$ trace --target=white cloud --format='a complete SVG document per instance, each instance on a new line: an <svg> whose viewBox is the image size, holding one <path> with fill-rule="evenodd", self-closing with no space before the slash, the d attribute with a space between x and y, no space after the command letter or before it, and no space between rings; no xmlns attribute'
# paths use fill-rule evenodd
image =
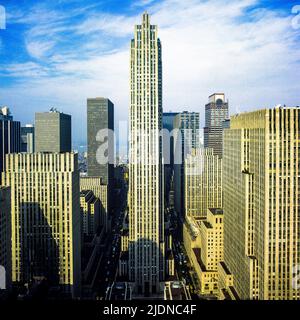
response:
<svg viewBox="0 0 300 320"><path fill-rule="evenodd" d="M28 77L33 79L36 77L41 77L48 76L48 68L40 66L39 64L31 62L28 62L24 63L10 64L9 66L1 68L2 72L0 72L1 77L2 76L11 77L24 78L24 79ZM16 90L13 86L12 90ZM3 93L4 97L5 95L5 90ZM28 80L24 82L28 83Z"/></svg>
<svg viewBox="0 0 300 320"><path fill-rule="evenodd" d="M34 41L30 41L26 43L26 47L29 54L34 58L40 59L41 58L47 55L50 50L54 47L55 43L54 41L40 41L36 40Z"/></svg>
<svg viewBox="0 0 300 320"><path fill-rule="evenodd" d="M133 26L135 19L133 18L129 18L125 16L118 16L111 14L105 14L101 13L99 14L95 14L87 19L81 24L76 27L75 30L78 34L88 34L98 32L102 32L108 35L118 37L127 36L132 32Z"/></svg>
<svg viewBox="0 0 300 320"><path fill-rule="evenodd" d="M140 0L135 2L134 2L132 6L133 7L141 7L148 6L154 2L156 1L154 0Z"/></svg>

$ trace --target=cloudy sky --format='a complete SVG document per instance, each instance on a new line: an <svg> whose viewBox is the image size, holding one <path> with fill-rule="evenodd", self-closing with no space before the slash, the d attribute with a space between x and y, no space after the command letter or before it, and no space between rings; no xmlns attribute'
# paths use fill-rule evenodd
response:
<svg viewBox="0 0 300 320"><path fill-rule="evenodd" d="M0 105L8 105L16 118L24 123L33 123L35 111L47 111L53 106L66 113L72 114L74 144L84 143L86 136L86 97L104 96L111 99L115 104L116 126L119 120L127 120L129 101L129 43L133 33L133 26L141 22L141 14L146 10L150 13L152 23L158 25L163 48L163 111L174 111L187 110L200 112L202 125L204 120L204 107L209 95L215 92L225 92L230 104L231 113L273 106L279 104L300 105L300 1L220 0L145 0L134 1L124 0L59 0L34 1L30 0L0 1L6 12L6 29L0 31Z"/></svg>

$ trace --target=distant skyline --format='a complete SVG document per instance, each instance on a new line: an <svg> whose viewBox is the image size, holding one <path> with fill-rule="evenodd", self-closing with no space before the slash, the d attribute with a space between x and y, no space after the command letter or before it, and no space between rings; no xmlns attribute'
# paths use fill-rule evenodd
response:
<svg viewBox="0 0 300 320"><path fill-rule="evenodd" d="M86 99L96 97L107 97L115 104L116 129L119 121L128 120L129 98L129 47L133 32L133 25L140 23L140 16L146 9L151 15L151 22L159 26L159 34L162 41L163 83L163 112L186 110L200 112L201 126L204 126L204 108L210 94L223 91L229 100L230 114L283 104L292 106L300 104L300 27L297 10L291 11L298 1L218 0L159 0L122 1L122 6L118 0L98 1L61 0L55 1L10 0L0 2L6 11L6 30L0 30L0 105L8 105L15 119L21 121L23 125L34 122L34 112L48 111L52 107L72 115L73 141L75 145L86 142Z"/></svg>

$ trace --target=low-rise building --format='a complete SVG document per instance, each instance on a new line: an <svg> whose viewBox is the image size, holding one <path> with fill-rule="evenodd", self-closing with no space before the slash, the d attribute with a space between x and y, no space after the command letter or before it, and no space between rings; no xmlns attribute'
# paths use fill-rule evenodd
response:
<svg viewBox="0 0 300 320"><path fill-rule="evenodd" d="M206 218L202 217L194 217L188 216L184 225L183 231L184 245L187 253L195 272L197 279L198 293L203 296L212 296L221 299L228 299L229 296L233 299L237 298L233 285L233 278L224 262L223 251L223 240L224 236L223 231L223 210L219 208L208 209Z"/></svg>
<svg viewBox="0 0 300 320"><path fill-rule="evenodd" d="M108 189L107 185L103 184L102 181L101 177L80 177L80 191L87 190L91 190L93 193L95 197L99 198L100 202L100 220L99 222L101 226L104 226L105 232L109 232L111 228L111 217L109 216L108 207Z"/></svg>
<svg viewBox="0 0 300 320"><path fill-rule="evenodd" d="M82 190L80 194L80 201L81 219L82 223L81 226L83 235L94 236L92 235L96 234L99 228L100 224L100 202L99 198L95 197L93 192L90 190Z"/></svg>

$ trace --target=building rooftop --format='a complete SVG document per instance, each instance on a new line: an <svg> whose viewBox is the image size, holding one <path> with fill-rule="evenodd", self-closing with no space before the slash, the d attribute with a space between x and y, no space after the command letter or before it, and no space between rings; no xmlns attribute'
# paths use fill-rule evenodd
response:
<svg viewBox="0 0 300 320"><path fill-rule="evenodd" d="M12 121L13 119L13 118L10 111L8 107L5 106L1 107L0 105L0 120L7 120Z"/></svg>
<svg viewBox="0 0 300 320"><path fill-rule="evenodd" d="M173 116L178 114L180 112L174 112L170 111L168 112L164 112L163 115L166 116Z"/></svg>
<svg viewBox="0 0 300 320"><path fill-rule="evenodd" d="M88 190L83 190L81 191L80 192L80 196L85 196L87 195L92 191Z"/></svg>
<svg viewBox="0 0 300 320"><path fill-rule="evenodd" d="M194 253L197 259L197 261L202 270L202 271L206 271L206 268L201 258L201 249L199 248L193 248Z"/></svg>
<svg viewBox="0 0 300 320"><path fill-rule="evenodd" d="M203 221L204 226L208 229L212 229L212 225L207 221Z"/></svg>
<svg viewBox="0 0 300 320"><path fill-rule="evenodd" d="M209 208L209 211L214 215L223 215L223 209L219 208Z"/></svg>
<svg viewBox="0 0 300 320"><path fill-rule="evenodd" d="M222 291L225 298L225 300L233 300L232 297L232 295L235 299L236 300L240 300L240 299L234 287L232 286L231 286L227 289L223 288Z"/></svg>

